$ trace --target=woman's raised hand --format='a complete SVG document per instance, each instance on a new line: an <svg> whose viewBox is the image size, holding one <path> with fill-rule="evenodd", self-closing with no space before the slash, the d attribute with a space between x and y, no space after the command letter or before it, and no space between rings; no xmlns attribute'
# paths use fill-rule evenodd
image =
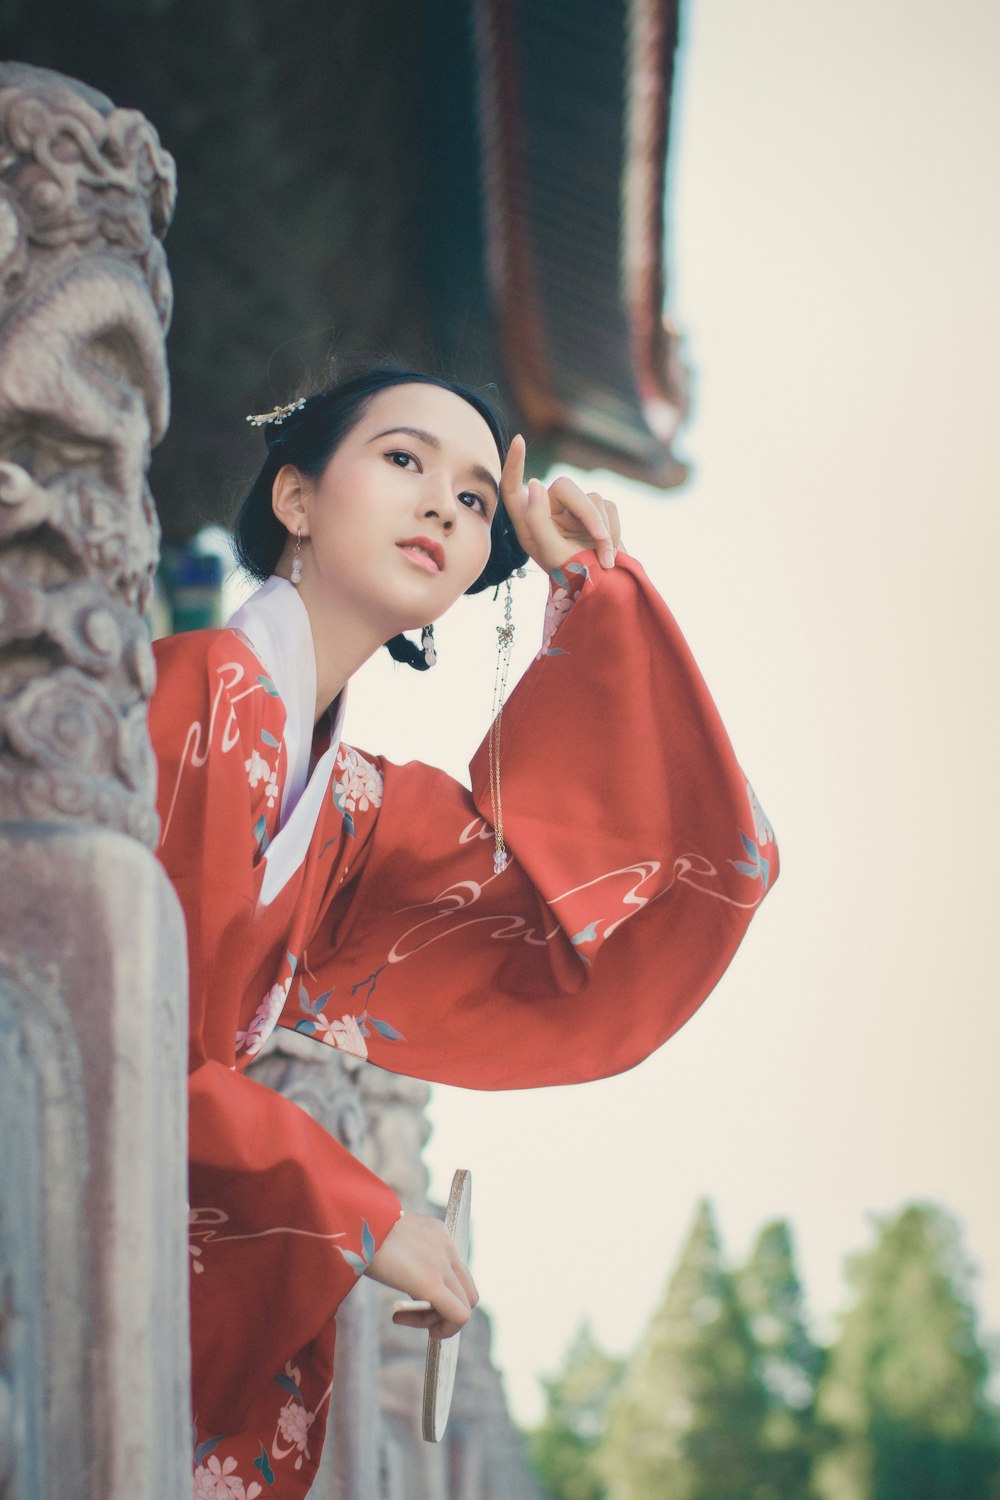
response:
<svg viewBox="0 0 1000 1500"><path fill-rule="evenodd" d="M432 1337L446 1338L456 1333L466 1324L479 1299L473 1279L459 1257L442 1221L426 1215L405 1213L395 1224L370 1262L365 1274L415 1300L430 1303L430 1309L398 1309L392 1319L398 1324L427 1329Z"/></svg>
<svg viewBox="0 0 1000 1500"><path fill-rule="evenodd" d="M620 524L616 506L596 492L585 492L568 477L560 477L548 488L538 479L525 479L526 444L518 434L512 440L501 476L500 489L503 500L521 544L535 562L549 573L562 566L581 550L594 548L602 567L612 568L620 543Z"/></svg>

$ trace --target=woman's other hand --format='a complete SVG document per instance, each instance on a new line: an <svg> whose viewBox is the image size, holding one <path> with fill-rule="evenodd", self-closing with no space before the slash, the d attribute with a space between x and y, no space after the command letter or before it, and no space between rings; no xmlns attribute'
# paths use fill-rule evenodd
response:
<svg viewBox="0 0 1000 1500"><path fill-rule="evenodd" d="M432 1337L445 1338L457 1333L467 1322L479 1299L474 1282L440 1220L426 1215L405 1213L395 1224L372 1259L365 1274L419 1302L429 1302L430 1309L397 1309L392 1318L398 1324L426 1329Z"/></svg>
<svg viewBox="0 0 1000 1500"><path fill-rule="evenodd" d="M525 479L526 444L518 434L512 441L501 477L501 494L522 546L533 560L548 573L563 566L580 550L594 548L602 567L612 568L620 543L620 524L616 506L596 492L585 492L572 480L566 477L557 478L547 490L539 479Z"/></svg>

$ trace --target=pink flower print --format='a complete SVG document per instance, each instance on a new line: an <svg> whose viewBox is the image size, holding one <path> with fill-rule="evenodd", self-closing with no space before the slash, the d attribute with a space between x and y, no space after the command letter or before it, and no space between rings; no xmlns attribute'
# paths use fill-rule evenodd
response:
<svg viewBox="0 0 1000 1500"><path fill-rule="evenodd" d="M253 750L250 757L245 761L245 768L248 774L249 785L251 789L256 788L259 782L266 781L272 774L271 769L264 758L257 750Z"/></svg>
<svg viewBox="0 0 1000 1500"><path fill-rule="evenodd" d="M332 1022L332 1030L336 1039L335 1045L342 1050L361 1058L367 1058L368 1054L366 1042L361 1032L359 1024L355 1017L348 1015L344 1015L341 1020Z"/></svg>
<svg viewBox="0 0 1000 1500"><path fill-rule="evenodd" d="M277 1023L283 1009L291 984L291 976L282 983L272 987L258 1008L249 1027L245 1030L236 1031L236 1051L253 1057L258 1053Z"/></svg>
<svg viewBox="0 0 1000 1500"><path fill-rule="evenodd" d="M235 1472L237 1459L231 1456L220 1462L219 1458L212 1454L205 1464L195 1468L192 1500L254 1500L263 1492L260 1483L252 1482L248 1488Z"/></svg>
<svg viewBox="0 0 1000 1500"><path fill-rule="evenodd" d="M379 770L351 747L343 746L338 756L338 764L341 774L337 779L335 797L336 805L351 812L358 810L363 812L381 806L383 790L383 779Z"/></svg>
<svg viewBox="0 0 1000 1500"><path fill-rule="evenodd" d="M309 1458L308 1441L309 1433L316 1414L308 1412L302 1404L291 1399L281 1410L278 1417L278 1434L289 1446L281 1456L296 1450L299 1455L294 1466L297 1470L301 1467L303 1456Z"/></svg>
<svg viewBox="0 0 1000 1500"><path fill-rule="evenodd" d="M544 619L542 643L536 660L550 654L551 643L563 619L572 607L575 600L566 587L561 585L552 587L547 600Z"/></svg>
<svg viewBox="0 0 1000 1500"><path fill-rule="evenodd" d="M318 1040L363 1059L367 1059L368 1055L367 1045L356 1018L346 1014L339 1020L329 1021L324 1015L320 1014L313 1017L316 1030L313 1034Z"/></svg>
<svg viewBox="0 0 1000 1500"><path fill-rule="evenodd" d="M266 781L264 790L269 808L273 808L279 794L280 790L276 772L271 772L269 779Z"/></svg>

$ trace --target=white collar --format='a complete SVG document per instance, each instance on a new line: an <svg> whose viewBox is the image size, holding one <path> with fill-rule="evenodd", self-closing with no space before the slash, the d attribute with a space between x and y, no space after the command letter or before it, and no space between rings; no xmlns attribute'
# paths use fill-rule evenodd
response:
<svg viewBox="0 0 1000 1500"><path fill-rule="evenodd" d="M304 860L339 748L345 713L346 687L340 694L329 746L309 777L317 685L315 650L308 613L296 588L282 577L272 576L230 617L226 627L242 634L264 667L287 712L285 729L286 773L279 819L279 830L268 849L261 902L268 905Z"/></svg>

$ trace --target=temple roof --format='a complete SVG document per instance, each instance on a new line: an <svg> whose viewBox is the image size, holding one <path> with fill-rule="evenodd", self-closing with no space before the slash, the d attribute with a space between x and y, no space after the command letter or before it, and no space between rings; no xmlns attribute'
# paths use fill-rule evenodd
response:
<svg viewBox="0 0 1000 1500"><path fill-rule="evenodd" d="M559 0L510 5L506 0L482 0L477 17L481 173L486 209L486 252L507 380L530 429L548 437L559 454L587 466L601 464L668 487L684 476L669 447L684 408L684 384L672 336L664 322L664 197L670 102L678 7L660 0L571 6Z"/></svg>
<svg viewBox="0 0 1000 1500"><path fill-rule="evenodd" d="M182 540L208 522L226 519L263 454L242 420L323 381L332 354L384 351L474 384L496 382L508 415L545 457L616 470L668 488L685 476L670 447L686 400L676 337L664 320L665 177L679 0L379 0L324 6L309 0L214 0L96 0L85 8L36 0L0 20L0 52L67 73L146 113L177 160L180 197L166 245L175 285L175 318L169 341L174 411L172 427L153 460L152 481L167 539Z"/></svg>

